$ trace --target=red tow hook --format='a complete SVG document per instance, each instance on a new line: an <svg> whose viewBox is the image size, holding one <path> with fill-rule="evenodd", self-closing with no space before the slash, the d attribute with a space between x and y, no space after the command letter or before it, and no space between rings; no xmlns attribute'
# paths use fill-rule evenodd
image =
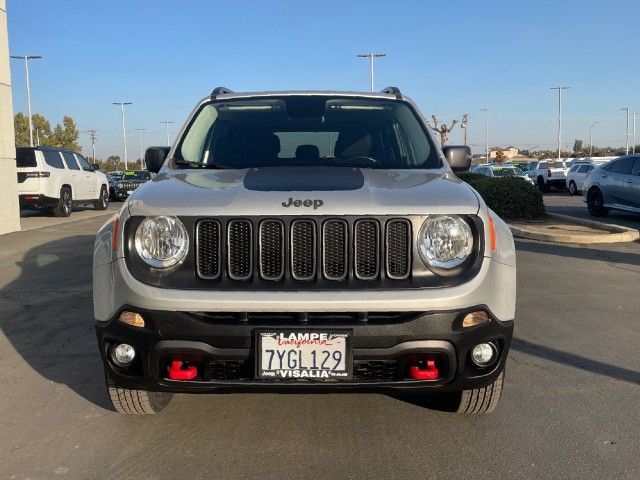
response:
<svg viewBox="0 0 640 480"><path fill-rule="evenodd" d="M411 365L409 369L409 373L412 379L421 380L436 380L439 376L439 372L437 367L435 364L435 360L427 358L426 363L426 369L423 362L419 362L421 363L415 365Z"/></svg>
<svg viewBox="0 0 640 480"><path fill-rule="evenodd" d="M197 368L194 366L189 366L184 369L182 367L183 362L180 360L173 360L169 369L168 370L169 379L174 380L191 380L197 376Z"/></svg>

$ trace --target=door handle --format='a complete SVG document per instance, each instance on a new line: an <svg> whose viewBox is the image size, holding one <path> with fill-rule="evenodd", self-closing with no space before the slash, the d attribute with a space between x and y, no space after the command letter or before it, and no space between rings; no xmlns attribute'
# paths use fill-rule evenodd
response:
<svg viewBox="0 0 640 480"><path fill-rule="evenodd" d="M625 182L630 184L634 182L630 179L626 179Z"/></svg>
<svg viewBox="0 0 640 480"><path fill-rule="evenodd" d="M607 178L607 175L603 174L602 173L602 178Z"/></svg>

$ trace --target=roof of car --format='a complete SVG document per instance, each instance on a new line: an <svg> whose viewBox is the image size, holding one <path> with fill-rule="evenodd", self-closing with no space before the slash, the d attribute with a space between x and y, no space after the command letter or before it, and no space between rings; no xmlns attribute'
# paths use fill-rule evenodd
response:
<svg viewBox="0 0 640 480"><path fill-rule="evenodd" d="M257 97L288 96L324 96L374 98L395 100L403 95L399 93L375 92L345 91L331 91L291 90L283 91L244 92L226 92L215 95L215 100Z"/></svg>

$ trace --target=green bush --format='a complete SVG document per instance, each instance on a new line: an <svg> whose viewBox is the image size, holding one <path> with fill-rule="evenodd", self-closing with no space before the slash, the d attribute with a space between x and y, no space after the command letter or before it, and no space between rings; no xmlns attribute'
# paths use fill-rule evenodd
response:
<svg viewBox="0 0 640 480"><path fill-rule="evenodd" d="M457 174L461 180L465 181L477 191L491 209L504 220L543 220L546 216L542 194L538 188L530 184L523 179L515 177L494 178L468 172L462 172Z"/></svg>

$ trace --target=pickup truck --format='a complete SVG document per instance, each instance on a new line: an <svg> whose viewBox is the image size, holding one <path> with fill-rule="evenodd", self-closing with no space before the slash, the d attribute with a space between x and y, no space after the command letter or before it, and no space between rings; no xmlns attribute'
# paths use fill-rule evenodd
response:
<svg viewBox="0 0 640 480"><path fill-rule="evenodd" d="M566 189L566 178L568 169L563 161L559 160L543 159L543 160L530 163L525 173L537 184L541 191L545 192L549 191L552 186L562 189Z"/></svg>

